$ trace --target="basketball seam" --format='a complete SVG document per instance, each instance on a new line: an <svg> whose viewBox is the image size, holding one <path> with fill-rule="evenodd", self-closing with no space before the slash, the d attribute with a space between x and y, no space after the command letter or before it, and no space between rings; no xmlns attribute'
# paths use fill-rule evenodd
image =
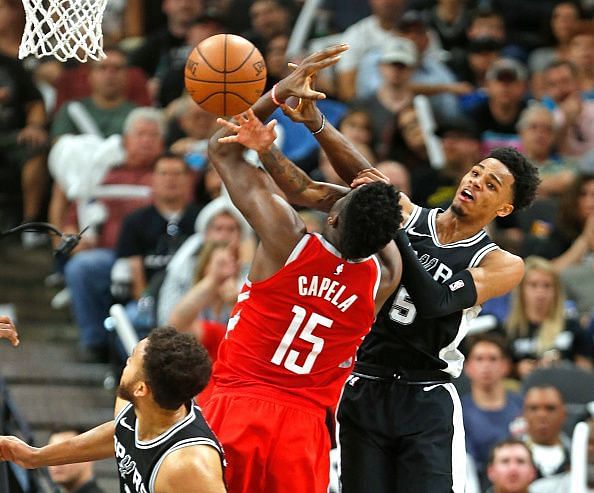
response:
<svg viewBox="0 0 594 493"><path fill-rule="evenodd" d="M196 49L199 54L208 67L217 73L223 74L228 73L233 73L237 71L242 68L249 59L253 53L256 48L254 46L243 62L235 69L231 71L226 72L226 55L225 58L225 68L222 70L217 69L208 62L207 58L203 54L197 45ZM225 47L226 45L226 37L225 39Z"/></svg>
<svg viewBox="0 0 594 493"><path fill-rule="evenodd" d="M247 80L235 81L226 81L226 84L241 84L254 82L258 82L266 79L266 77L263 77L263 78ZM195 82L208 83L215 84L219 84L223 83L222 81L218 80L211 80L197 79L190 77L186 77L187 79L192 81Z"/></svg>
<svg viewBox="0 0 594 493"><path fill-rule="evenodd" d="M227 72L225 73L232 73L237 71L241 69L246 63L250 58L256 48L253 46L251 51L250 52L246 57L244 60L235 70Z"/></svg>
<svg viewBox="0 0 594 493"><path fill-rule="evenodd" d="M246 100L242 95L234 92L228 91L216 91L218 92L211 93L204 99L198 101L198 104L201 104L205 102L212 97L218 95L222 94L225 101L225 107L226 105L226 94L234 95L242 100L246 103L250 105L251 105L250 101Z"/></svg>
<svg viewBox="0 0 594 493"><path fill-rule="evenodd" d="M227 66L227 35L225 35L224 42L224 76L224 84L223 88L224 92L223 99L223 105L224 115L227 115L227 98L226 94Z"/></svg>

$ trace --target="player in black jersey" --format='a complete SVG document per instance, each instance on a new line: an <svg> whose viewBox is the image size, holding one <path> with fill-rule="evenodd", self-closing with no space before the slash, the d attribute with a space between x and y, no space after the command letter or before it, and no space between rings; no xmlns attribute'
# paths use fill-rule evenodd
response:
<svg viewBox="0 0 594 493"><path fill-rule="evenodd" d="M465 476L465 448L460 401L451 380L460 374L464 362L458 346L466 333L468 324L479 312L481 303L510 291L521 280L524 270L522 259L499 248L489 238L483 228L497 217L503 217L530 204L534 198L539 181L537 169L514 149L502 148L494 151L470 170L462 179L452 204L447 210L419 208L401 193L400 200L404 216L402 227L395 239L403 259L402 282L381 310L371 331L359 349L355 369L345 386L337 415L341 453L341 491L345 493L392 492L415 493L463 493ZM337 130L324 119L313 102L305 100L296 110L283 106L284 112L295 121L304 123L314 134L342 179L354 186L387 178L372 167ZM293 203L314 208L329 193L318 183L313 182L279 153L271 152L260 157L267 169Z"/></svg>
<svg viewBox="0 0 594 493"><path fill-rule="evenodd" d="M211 366L206 350L189 334L182 334L169 327L154 329L149 336L138 343L122 374L115 407L115 419L80 435L59 443L39 448L32 447L15 437L0 437L0 460L11 461L25 468L34 468L103 459L115 457L118 467L121 493L224 493L223 467L224 461L222 448L202 416L200 410L192 402L192 398L204 388L210 376Z"/></svg>

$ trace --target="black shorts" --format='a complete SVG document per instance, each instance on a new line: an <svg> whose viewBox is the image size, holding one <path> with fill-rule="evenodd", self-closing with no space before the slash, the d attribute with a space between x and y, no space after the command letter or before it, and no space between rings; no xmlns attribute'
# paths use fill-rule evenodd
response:
<svg viewBox="0 0 594 493"><path fill-rule="evenodd" d="M351 374L345 385L337 413L337 436L341 459L340 468L341 493L464 493L466 459L461 403L452 383L422 384L408 384L402 381L370 379Z"/></svg>

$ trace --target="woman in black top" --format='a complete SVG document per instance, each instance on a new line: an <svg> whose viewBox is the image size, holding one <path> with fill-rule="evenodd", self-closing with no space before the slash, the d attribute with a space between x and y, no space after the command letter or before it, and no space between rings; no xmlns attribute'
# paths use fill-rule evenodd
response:
<svg viewBox="0 0 594 493"><path fill-rule="evenodd" d="M537 367L548 366L563 361L569 361L588 369L592 369L592 348L585 332L576 321L567 317L565 311L565 295L558 275L554 269L552 263L543 258L531 256L525 260L525 276L512 295L512 307L506 323L506 330L511 341L512 353L518 376L522 379Z"/></svg>

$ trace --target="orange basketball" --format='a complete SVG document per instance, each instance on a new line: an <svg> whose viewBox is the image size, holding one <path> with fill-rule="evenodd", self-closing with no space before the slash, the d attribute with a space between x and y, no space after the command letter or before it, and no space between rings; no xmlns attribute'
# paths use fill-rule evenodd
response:
<svg viewBox="0 0 594 493"><path fill-rule="evenodd" d="M197 104L205 110L218 116L230 116L239 114L245 111L254 104L261 95L265 87L267 71L263 57L256 47L249 41L239 36L230 34L217 34L206 39L196 46L189 55L185 69L185 86L188 92Z"/></svg>

